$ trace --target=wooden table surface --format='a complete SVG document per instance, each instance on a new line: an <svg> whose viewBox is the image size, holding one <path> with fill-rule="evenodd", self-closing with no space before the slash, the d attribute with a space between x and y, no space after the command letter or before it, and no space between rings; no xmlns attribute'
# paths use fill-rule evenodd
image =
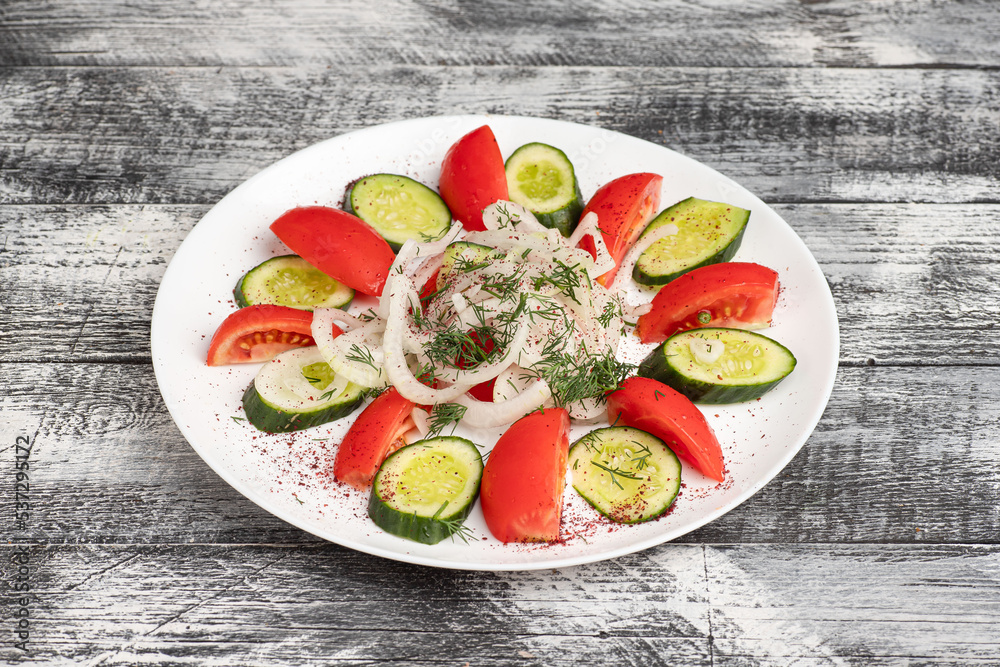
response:
<svg viewBox="0 0 1000 667"><path fill-rule="evenodd" d="M1000 5L991 1L847 0L554 2L430 0L210 2L206 0L5 0L0 9L0 461L2 468L0 662L44 664L251 665L361 663L468 665L1000 665L1000 266L995 259L1000 226ZM775 207L811 249L827 277L840 320L841 350L836 386L823 418L801 452L779 476L738 509L677 541L617 559L569 568L528 572L471 572L420 567L358 553L312 537L261 510L222 481L189 446L166 411L153 375L149 338L151 310L165 268L185 236L218 199L264 166L320 140L383 122L455 112L528 115L606 127L669 147L722 171Z"/></svg>

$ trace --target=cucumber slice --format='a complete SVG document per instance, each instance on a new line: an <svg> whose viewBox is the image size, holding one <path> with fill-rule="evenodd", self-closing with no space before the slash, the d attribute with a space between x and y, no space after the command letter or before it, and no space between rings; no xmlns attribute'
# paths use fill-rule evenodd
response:
<svg viewBox="0 0 1000 667"><path fill-rule="evenodd" d="M287 350L264 365L243 395L243 405L248 421L261 431L272 433L296 431L336 420L351 414L364 400L364 388L349 382L341 389L330 388L336 377L315 346Z"/></svg>
<svg viewBox="0 0 1000 667"><path fill-rule="evenodd" d="M518 148L506 161L505 168L510 199L530 210L544 226L558 229L563 236L569 237L577 225L584 206L581 193L572 163L561 150L543 143L529 143Z"/></svg>
<svg viewBox="0 0 1000 667"><path fill-rule="evenodd" d="M574 443L569 452L569 462L573 487L588 503L613 522L631 524L651 520L663 514L672 504L680 489L681 465L677 457L662 440L644 431L632 427L614 426L592 431Z"/></svg>
<svg viewBox="0 0 1000 667"><path fill-rule="evenodd" d="M296 255L286 255L269 259L250 270L240 280L233 291L235 300L239 308L257 304L275 304L310 311L316 308L348 308L356 292L332 278Z"/></svg>
<svg viewBox="0 0 1000 667"><path fill-rule="evenodd" d="M416 442L401 448L384 461L374 479L368 510L369 516L382 529L394 535L426 544L435 544L447 537L461 531L463 523L470 513L479 490L483 469L482 458L476 446L469 440L452 436L442 436Z"/></svg>
<svg viewBox="0 0 1000 667"><path fill-rule="evenodd" d="M633 278L639 283L649 285L663 285L691 270L702 266L729 261L739 249L750 214L749 210L722 203L703 200L691 197L663 210L647 227L642 236L666 225L675 225L678 232L655 243L641 254L633 270Z"/></svg>
<svg viewBox="0 0 1000 667"><path fill-rule="evenodd" d="M457 271L468 270L491 259L497 255L496 251L488 246L464 241L457 241L448 245L443 254L442 262L437 279L437 289L440 290L446 283L449 277Z"/></svg>
<svg viewBox="0 0 1000 667"><path fill-rule="evenodd" d="M433 241L442 238L451 227L452 215L446 204L438 194L425 185L402 175L386 174L376 174L358 180L350 185L345 195L345 210L356 215L372 227L387 241L394 251L398 251L406 241L412 239L420 242Z"/></svg>
<svg viewBox="0 0 1000 667"><path fill-rule="evenodd" d="M796 362L794 355L783 345L761 334L739 329L719 328L701 328L678 333L668 339L641 362L637 374L661 381L696 402L716 404L735 403L756 399L772 389L794 369Z"/></svg>

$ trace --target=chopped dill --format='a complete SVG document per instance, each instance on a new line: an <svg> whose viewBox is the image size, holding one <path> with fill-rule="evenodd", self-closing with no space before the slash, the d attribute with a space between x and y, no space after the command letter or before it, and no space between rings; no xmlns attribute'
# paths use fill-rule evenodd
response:
<svg viewBox="0 0 1000 667"><path fill-rule="evenodd" d="M357 344L353 344L348 352L345 356L346 360L363 364L369 366L376 371L379 370L374 361L373 353L366 347Z"/></svg>
<svg viewBox="0 0 1000 667"><path fill-rule="evenodd" d="M549 351L547 344L545 357L528 369L549 383L556 406L564 406L590 397L602 401L607 393L618 388L622 381L635 371L636 366L616 359L613 355L599 356L592 355L584 349L575 356L568 353L557 353Z"/></svg>
<svg viewBox="0 0 1000 667"><path fill-rule="evenodd" d="M652 453L648 446L637 441L631 441L640 447L636 456L630 460L635 463L636 470L644 470L648 465L648 460Z"/></svg>
<svg viewBox="0 0 1000 667"><path fill-rule="evenodd" d="M610 480L621 490L625 489L617 479L619 477L626 479L639 480L641 481L644 478L629 473L618 468L613 468L604 465L595 460L591 460L591 464L603 470L607 471L611 475Z"/></svg>
<svg viewBox="0 0 1000 667"><path fill-rule="evenodd" d="M468 539L474 535L473 530L464 524L464 519L457 516L447 519L443 519L439 518L440 514L444 511L449 501L445 500L432 517L432 519L436 520L443 524L450 533L453 540L456 535L464 542L468 545Z"/></svg>
<svg viewBox="0 0 1000 667"><path fill-rule="evenodd" d="M435 405L431 413L431 419L429 425L429 432L427 437L433 437L440 434L446 426L450 424L457 425L464 415L467 409L465 406L455 403L441 403ZM454 432L454 425L451 430Z"/></svg>

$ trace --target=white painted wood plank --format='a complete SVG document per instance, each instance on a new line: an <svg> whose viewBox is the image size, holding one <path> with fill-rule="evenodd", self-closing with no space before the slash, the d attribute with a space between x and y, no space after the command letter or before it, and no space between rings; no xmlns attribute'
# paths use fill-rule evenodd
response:
<svg viewBox="0 0 1000 667"><path fill-rule="evenodd" d="M313 664L416 661L421 664L674 664L895 664L908 660L939 664L987 664L1000 650L1000 554L996 547L857 545L703 545L671 544L611 561L562 570L521 573L472 573L418 568L344 551L336 547L210 546L119 547L103 546L35 548L30 551L33 583L31 663L167 664L219 662L229 664ZM1 647L0 657L14 657L10 646Z"/></svg>
<svg viewBox="0 0 1000 667"><path fill-rule="evenodd" d="M0 149L0 203L212 203L260 169L301 148L347 131L403 118L473 112L549 117L606 127L660 143L713 166L770 202L1000 202L1000 104L1000 80L992 71L940 70L585 68L563 67L390 67L372 65L347 68L238 69L222 68L14 68L0 71L0 133L6 142Z"/></svg>
<svg viewBox="0 0 1000 667"><path fill-rule="evenodd" d="M529 5L508 0L487 0L470 4L389 0L375 4L352 0L333 3L274 0L222 5L169 0L131 2L8 0L2 13L0 65L286 66L313 63L341 67L380 62L405 65L690 66L996 66L1000 61L995 28L1000 17L994 2L935 3L924 0L804 2L756 0L749 2L627 0L612 3L589 0L568 5L550 0L537 0Z"/></svg>

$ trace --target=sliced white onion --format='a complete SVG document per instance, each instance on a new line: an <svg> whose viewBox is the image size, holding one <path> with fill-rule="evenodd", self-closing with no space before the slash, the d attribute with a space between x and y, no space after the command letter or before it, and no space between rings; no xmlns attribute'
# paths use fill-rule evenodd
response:
<svg viewBox="0 0 1000 667"><path fill-rule="evenodd" d="M336 375L341 375L351 382L366 387L379 387L387 385L387 377L383 370L384 358L382 349L365 341L366 332L363 328L350 331L336 338L328 345L319 345L319 351ZM370 357L371 363L348 359L348 356L361 358Z"/></svg>
<svg viewBox="0 0 1000 667"><path fill-rule="evenodd" d="M430 419L428 413L418 406L415 406L411 412L411 417L418 432L421 438L426 437L430 430Z"/></svg>
<svg viewBox="0 0 1000 667"><path fill-rule="evenodd" d="M644 234L629 251L623 260L613 283L608 289L613 293L623 290L627 281L631 279L634 267L642 253L652 245L663 239L677 234L679 230L676 225L671 224L661 226L648 234Z"/></svg>
<svg viewBox="0 0 1000 667"><path fill-rule="evenodd" d="M451 296L451 299L456 312L460 316L469 306L469 305L462 293L458 292L454 292Z"/></svg>
<svg viewBox="0 0 1000 667"><path fill-rule="evenodd" d="M443 253L437 253L423 261L413 275L413 282L421 289L440 268L443 263Z"/></svg>
<svg viewBox="0 0 1000 667"><path fill-rule="evenodd" d="M522 231L542 231L547 230L527 208L514 202L501 200L487 206L483 210L483 223L487 230L499 230L504 229Z"/></svg>
<svg viewBox="0 0 1000 667"><path fill-rule="evenodd" d="M515 248L522 250L528 248L541 251L553 251L566 246L561 242L552 240L547 233L548 229L543 227L538 231L527 233L521 231L497 230L478 231L469 234L465 239L471 242L491 247L505 252Z"/></svg>
<svg viewBox="0 0 1000 667"><path fill-rule="evenodd" d="M335 335L334 330L338 313L343 313L337 309L318 308L314 310L311 326L311 334L321 354L331 367L330 360L334 355L337 347L335 341L340 334Z"/></svg>
<svg viewBox="0 0 1000 667"><path fill-rule="evenodd" d="M416 258L419 252L419 247L417 242L412 239L408 239L402 245L389 269L389 276L404 273L411 261Z"/></svg>
<svg viewBox="0 0 1000 667"><path fill-rule="evenodd" d="M584 236L591 236L595 247L594 268L589 274L592 279L596 279L597 277L614 269L616 263L610 253L604 240L603 234L599 228L599 222L597 214L592 211L583 217L571 236L568 242L570 246L577 247Z"/></svg>
<svg viewBox="0 0 1000 667"><path fill-rule="evenodd" d="M551 395L551 390L545 380L537 379L529 387L513 398L499 402L481 402L467 395L460 396L455 402L459 403L467 408L462 421L469 426L480 428L491 428L511 423L528 413L542 406Z"/></svg>
<svg viewBox="0 0 1000 667"><path fill-rule="evenodd" d="M457 222L452 225L447 233L438 241L425 242L419 244L416 257L426 257L441 254L459 235L463 230L463 225Z"/></svg>
<svg viewBox="0 0 1000 667"><path fill-rule="evenodd" d="M493 398L494 402L502 402L512 399L525 390L537 379L527 374L523 367L515 364L510 366L499 375L497 377L493 389Z"/></svg>
<svg viewBox="0 0 1000 667"><path fill-rule="evenodd" d="M471 384L454 385L435 389L422 384L414 375L408 365L404 348L404 331L409 309L412 303L419 302L411 281L403 274L390 274L383 293L383 300L388 302L388 316L382 344L385 361L385 372L388 379L401 395L417 404L432 405L444 402L451 402L471 388Z"/></svg>
<svg viewBox="0 0 1000 667"><path fill-rule="evenodd" d="M383 358L382 352L377 346L370 343L370 339L378 334L385 322L379 320L373 320L338 336L334 336L333 329L335 322L340 315L336 309L316 309L313 314L312 334L320 353L337 376L342 376L347 380L366 387L377 387L386 385L386 378L381 369ZM350 360L347 356L358 356L357 352L371 356L372 364L363 363Z"/></svg>
<svg viewBox="0 0 1000 667"><path fill-rule="evenodd" d="M331 324L339 324L342 330L347 331L368 325L371 321L370 319L363 319L340 309L334 308L314 308L313 326L316 327L317 315L322 311L327 311L321 317L328 318Z"/></svg>
<svg viewBox="0 0 1000 667"><path fill-rule="evenodd" d="M584 215L580 220L576 228L567 241L567 244L572 247L578 246L583 237L587 235L594 235L597 229L598 217L595 212L591 211Z"/></svg>
<svg viewBox="0 0 1000 667"><path fill-rule="evenodd" d="M575 421L582 423L592 423L607 415L607 411L606 402L600 400L596 398L586 398L567 405L566 408L571 418Z"/></svg>
<svg viewBox="0 0 1000 667"><path fill-rule="evenodd" d="M627 306L623 308L623 313L628 320L633 321L637 318L651 311L652 306L652 302L648 302L632 306Z"/></svg>

